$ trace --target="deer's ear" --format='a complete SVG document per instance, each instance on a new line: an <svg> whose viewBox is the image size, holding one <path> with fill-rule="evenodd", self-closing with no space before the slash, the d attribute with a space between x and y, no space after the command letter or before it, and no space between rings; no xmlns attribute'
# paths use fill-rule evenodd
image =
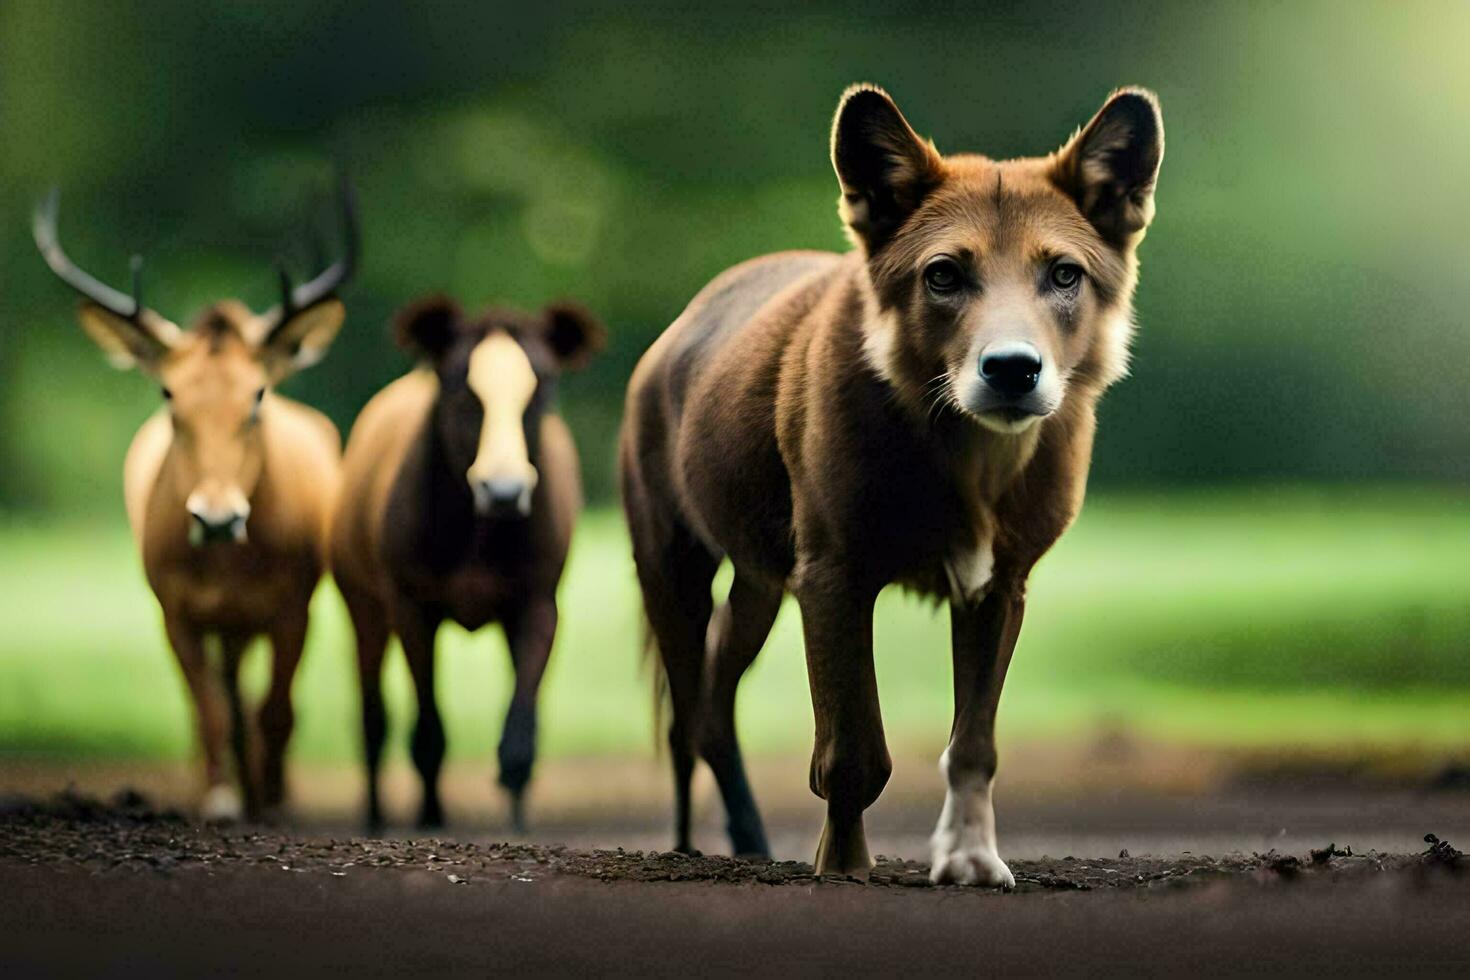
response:
<svg viewBox="0 0 1470 980"><path fill-rule="evenodd" d="M338 299L328 299L296 314L273 331L263 344L263 354L273 381L278 381L290 374L315 364L323 358L345 321L345 307Z"/></svg>
<svg viewBox="0 0 1470 980"><path fill-rule="evenodd" d="M606 332L600 321L591 313L582 307L572 303L555 303L545 309L544 336L564 371L582 368L591 357L605 346Z"/></svg>
<svg viewBox="0 0 1470 980"><path fill-rule="evenodd" d="M136 322L119 316L95 303L85 301L80 308L78 316L83 330L103 352L110 364L119 369L137 367L146 372L151 372L168 352L180 332L178 327L147 309L141 312Z"/></svg>
<svg viewBox="0 0 1470 980"><path fill-rule="evenodd" d="M933 145L916 135L892 99L882 89L861 84L848 89L841 99L834 120L831 138L831 158L841 189L840 214L856 240L872 252L881 247L942 179L943 163Z"/></svg>
<svg viewBox="0 0 1470 980"><path fill-rule="evenodd" d="M417 357L431 361L437 360L451 344L457 326L463 318L462 309L456 301L441 293L415 301L398 312L394 319L394 336L399 346Z"/></svg>
<svg viewBox="0 0 1470 980"><path fill-rule="evenodd" d="M1150 91L1135 88L1116 91L1094 117L1057 154L1052 180L1075 200L1082 213L1104 239L1118 246L1126 245L1151 222L1154 211L1154 190L1164 150L1164 130L1157 97Z"/></svg>

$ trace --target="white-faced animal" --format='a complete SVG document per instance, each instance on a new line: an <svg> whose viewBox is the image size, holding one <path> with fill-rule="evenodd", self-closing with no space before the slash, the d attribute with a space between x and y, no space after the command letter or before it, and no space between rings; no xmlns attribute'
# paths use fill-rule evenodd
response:
<svg viewBox="0 0 1470 980"><path fill-rule="evenodd" d="M387 727L380 676L389 635L399 637L415 687L419 711L411 751L424 785L419 824L433 827L444 820L437 784L446 745L434 684L436 635L446 620L473 631L495 621L505 629L516 680L498 747L499 781L509 794L513 822L520 826L535 755L538 691L559 623L556 595L581 504L580 465L570 431L556 409L556 388L564 372L579 368L603 345L604 327L582 308L558 303L537 313L495 308L470 316L448 297L432 296L411 305L396 317L398 343L423 363L384 388L365 407L352 428L343 464L343 489L332 532L332 571L352 617L357 642L370 826L382 823L377 772Z"/></svg>

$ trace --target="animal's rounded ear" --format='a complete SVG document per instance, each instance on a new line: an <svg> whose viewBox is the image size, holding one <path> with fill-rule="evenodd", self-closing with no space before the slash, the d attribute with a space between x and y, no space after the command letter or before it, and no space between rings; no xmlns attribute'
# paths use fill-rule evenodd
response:
<svg viewBox="0 0 1470 980"><path fill-rule="evenodd" d="M328 349L345 322L346 311L341 301L334 298L316 304L296 314L268 334L263 346L263 352L273 383L296 371L312 366L324 358Z"/></svg>
<svg viewBox="0 0 1470 980"><path fill-rule="evenodd" d="M150 371L169 350L180 334L179 327L146 309L141 312L136 321L123 318L95 303L84 301L79 310L78 317L83 330L102 350L110 364L117 369L126 369L136 366L145 371Z"/></svg>
<svg viewBox="0 0 1470 980"><path fill-rule="evenodd" d="M582 368L591 357L605 346L606 332L601 322L591 313L581 306L570 303L554 303L545 308L544 336L563 369L572 370Z"/></svg>
<svg viewBox="0 0 1470 980"><path fill-rule="evenodd" d="M831 136L831 158L843 193L838 209L857 241L871 252L881 247L942 179L944 162L932 144L917 135L886 92L872 85L855 85L843 94L834 118Z"/></svg>
<svg viewBox="0 0 1470 980"><path fill-rule="evenodd" d="M1146 229L1154 214L1154 190L1164 150L1163 122L1157 96L1144 88L1128 88L1115 92L1096 115L1056 155L1052 181L1075 200L1079 208L1103 238L1116 245L1126 246L1135 242L1134 236Z"/></svg>
<svg viewBox="0 0 1470 980"><path fill-rule="evenodd" d="M462 318L462 309L454 299L442 294L436 294L416 301L403 308L395 315L393 323L395 339L399 346L417 356L433 360L437 359L452 343L456 327Z"/></svg>

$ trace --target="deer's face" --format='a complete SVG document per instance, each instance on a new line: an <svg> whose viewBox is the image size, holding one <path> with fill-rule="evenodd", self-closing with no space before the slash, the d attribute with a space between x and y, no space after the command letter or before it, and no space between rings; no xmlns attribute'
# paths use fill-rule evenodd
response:
<svg viewBox="0 0 1470 980"><path fill-rule="evenodd" d="M87 298L79 313L82 327L117 368L135 367L157 381L171 421L173 436L166 473L173 495L190 514L192 542L245 541L252 500L264 468L272 386L293 372L320 360L339 330L346 314L334 291L349 277L355 264L356 232L350 190L342 185L345 256L309 282L294 289L283 273L281 304L258 316L234 299L213 304L185 331L138 301L137 260L132 297L107 287L72 264L61 250L56 230L56 194L37 210L33 231L43 256L59 277Z"/></svg>
<svg viewBox="0 0 1470 980"><path fill-rule="evenodd" d="M270 378L264 362L222 310L216 310L163 359L156 372L173 426L177 488L194 523L194 533L200 540L244 539L253 494L263 463L261 423Z"/></svg>
<svg viewBox="0 0 1470 980"><path fill-rule="evenodd" d="M268 427L272 386L297 368L320 358L343 322L345 312L339 301L329 300L297 316L283 329L272 329L271 314L256 316L236 300L217 303L204 312L189 330L153 326L148 335L163 340L129 349L126 356L157 382L174 430L169 475L174 495L182 501L191 518L191 539L196 543L246 540L252 500L264 465L264 433ZM90 303L81 310L81 320L88 333L119 363L122 359L118 345L126 340L136 344L136 326Z"/></svg>

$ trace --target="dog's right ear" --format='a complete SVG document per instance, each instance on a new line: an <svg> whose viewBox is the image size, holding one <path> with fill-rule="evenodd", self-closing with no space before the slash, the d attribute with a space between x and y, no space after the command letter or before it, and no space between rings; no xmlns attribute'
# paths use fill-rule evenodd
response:
<svg viewBox="0 0 1470 980"><path fill-rule="evenodd" d="M462 318L462 310L458 303L448 296L437 294L415 301L398 312L394 319L394 336L399 346L418 357L432 361L437 360L452 343L456 326Z"/></svg>
<svg viewBox="0 0 1470 980"><path fill-rule="evenodd" d="M881 248L942 178L943 163L936 149L914 132L889 95L872 85L856 85L845 91L835 115L831 137L831 157L843 194L838 208L855 241L872 253Z"/></svg>

